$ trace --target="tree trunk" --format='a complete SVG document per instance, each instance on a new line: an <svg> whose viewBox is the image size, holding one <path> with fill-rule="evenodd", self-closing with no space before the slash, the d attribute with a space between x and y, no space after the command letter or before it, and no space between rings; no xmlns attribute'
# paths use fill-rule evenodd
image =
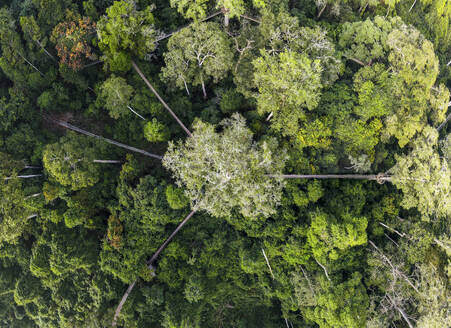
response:
<svg viewBox="0 0 451 328"><path fill-rule="evenodd" d="M451 112L446 118L444 122L443 122L437 127L437 131L440 131L447 123L451 118Z"/></svg>
<svg viewBox="0 0 451 328"><path fill-rule="evenodd" d="M365 11L369 4L368 2L368 0L364 6L363 7L363 3L361 6L358 11L361 16Z"/></svg>
<svg viewBox="0 0 451 328"><path fill-rule="evenodd" d="M192 134L175 114L162 98L160 96L147 79L139 68L134 61L132 61L132 65L133 67L149 88L168 111L182 128L188 135L188 136L192 137Z"/></svg>
<svg viewBox="0 0 451 328"><path fill-rule="evenodd" d="M301 264L300 267L306 280L307 280L309 287L313 295L316 297L316 293L315 293L312 285L311 282Z"/></svg>
<svg viewBox="0 0 451 328"><path fill-rule="evenodd" d="M139 117L143 120L147 120L145 118L131 108L131 106L127 105L127 108L133 113Z"/></svg>
<svg viewBox="0 0 451 328"><path fill-rule="evenodd" d="M404 310L396 306L397 307L395 307L402 316L406 322L408 324L409 328L414 328L414 327L411 323L408 317L405 313Z"/></svg>
<svg viewBox="0 0 451 328"><path fill-rule="evenodd" d="M35 66L30 62L19 52L17 52L22 58L26 63L27 63L38 72L42 75L40 76L44 76L44 74Z"/></svg>
<svg viewBox="0 0 451 328"><path fill-rule="evenodd" d="M262 247L262 252L264 257L266 261L266 263L268 267L273 280L275 279L274 275L272 271L272 269L270 265L269 261L263 248Z"/></svg>
<svg viewBox="0 0 451 328"><path fill-rule="evenodd" d="M388 226L382 222L379 222L380 225L395 233L401 237L406 237L406 234L404 233L402 233L393 228Z"/></svg>
<svg viewBox="0 0 451 328"><path fill-rule="evenodd" d="M25 164L24 169L42 169L42 167L27 165L26 166Z"/></svg>
<svg viewBox="0 0 451 328"><path fill-rule="evenodd" d="M224 14L224 26L227 27L229 26L229 16L228 14Z"/></svg>
<svg viewBox="0 0 451 328"><path fill-rule="evenodd" d="M375 180L382 183L386 181L391 181L392 178L383 174L373 175L368 175L346 174L337 174L315 175L285 175L267 175L270 177L276 178L291 179L289 178L296 179L348 179L371 180Z"/></svg>
<svg viewBox="0 0 451 328"><path fill-rule="evenodd" d="M184 78L183 80L185 88L186 91L188 96L190 96L190 94L189 90L187 86L187 84Z"/></svg>
<svg viewBox="0 0 451 328"><path fill-rule="evenodd" d="M136 279L135 281L131 283L128 287L119 304L115 312L114 319L113 317L112 327L115 327L117 322L117 319L126 300L127 300L128 296L133 289L137 281Z"/></svg>
<svg viewBox="0 0 451 328"><path fill-rule="evenodd" d="M119 160L98 160L97 159L93 160L94 163L98 163L111 164L116 164L123 163L123 161Z"/></svg>
<svg viewBox="0 0 451 328"><path fill-rule="evenodd" d="M367 66L367 65L358 59L351 57L347 58L355 62L356 63L357 63L362 66Z"/></svg>
<svg viewBox="0 0 451 328"><path fill-rule="evenodd" d="M56 59L44 48L39 40L35 40L35 41L39 46L45 53L45 54L49 57L54 61L56 62Z"/></svg>
<svg viewBox="0 0 451 328"><path fill-rule="evenodd" d="M330 282L331 280L328 274L326 267L319 262L319 261L315 259L315 260L320 267L324 270L326 277Z"/></svg>
<svg viewBox="0 0 451 328"><path fill-rule="evenodd" d="M409 10L409 14L415 5L417 1L418 0L415 0L411 6Z"/></svg>
<svg viewBox="0 0 451 328"><path fill-rule="evenodd" d="M4 180L8 180L16 178L31 178L36 177L43 176L43 174L36 174L34 175L20 175L8 177L3 178Z"/></svg>
<svg viewBox="0 0 451 328"><path fill-rule="evenodd" d="M153 264L160 254L164 249L170 242L182 227L189 221L192 216L196 213L197 209L193 209L188 215L177 227L161 246L158 249L147 263L148 269L153 269ZM122 308L126 301L129 295L133 289L137 281L137 280L130 284L122 298L117 308L116 309L112 324L113 327L116 327L117 319L120 313Z"/></svg>
<svg viewBox="0 0 451 328"><path fill-rule="evenodd" d="M317 14L317 19L319 19L324 11L327 5L327 2L320 11L318 15Z"/></svg>
<svg viewBox="0 0 451 328"><path fill-rule="evenodd" d="M203 79L201 75L201 82L203 94L203 98L206 99L207 99L207 95L205 87L205 84Z"/></svg>
<svg viewBox="0 0 451 328"><path fill-rule="evenodd" d="M398 312L399 312L406 322L409 328L414 328L414 327L410 321L408 317L404 311L404 310L397 306L393 300L388 294L387 296L392 304Z"/></svg>
<svg viewBox="0 0 451 328"><path fill-rule="evenodd" d="M53 119L48 118L57 124L68 129L78 132L85 135L100 139L106 142L125 149L142 154L146 156L162 160L162 156L156 155L140 149L120 143L116 141L100 136L96 135L92 133L79 128L68 123Z"/></svg>
<svg viewBox="0 0 451 328"><path fill-rule="evenodd" d="M177 227L173 232L159 248L153 255L149 261L147 263L148 266L151 266L155 261L158 257L159 255L170 242L178 232L191 218L197 211L197 209L193 209L188 215Z"/></svg>
<svg viewBox="0 0 451 328"><path fill-rule="evenodd" d="M261 21L255 18L250 17L245 15L241 15L241 17L246 19L260 24L261 22Z"/></svg>
<svg viewBox="0 0 451 328"><path fill-rule="evenodd" d="M43 193L36 193L25 197L25 199L27 199L37 197L41 195Z"/></svg>
<svg viewBox="0 0 451 328"><path fill-rule="evenodd" d="M156 43L160 41L168 38L185 28L186 28L193 24L193 23L186 25L168 34L166 34L157 39L155 42ZM222 14L222 11L218 11L210 15L199 21L199 22L203 22L208 20L218 15Z"/></svg>
<svg viewBox="0 0 451 328"><path fill-rule="evenodd" d="M419 293L419 291L417 288L402 271L399 270L383 252L370 240L368 240L368 242L380 255L385 262L389 265L394 275L395 273L400 277L404 279L415 291L415 292Z"/></svg>

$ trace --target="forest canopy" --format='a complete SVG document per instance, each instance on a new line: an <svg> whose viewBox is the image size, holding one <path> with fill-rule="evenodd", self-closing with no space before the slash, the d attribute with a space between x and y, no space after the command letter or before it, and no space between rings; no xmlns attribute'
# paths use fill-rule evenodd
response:
<svg viewBox="0 0 451 328"><path fill-rule="evenodd" d="M451 1L442 0L314 0L5 0L0 3L0 327L25 328L121 327L193 328L198 327L439 328L451 326L450 292L451 266Z"/></svg>

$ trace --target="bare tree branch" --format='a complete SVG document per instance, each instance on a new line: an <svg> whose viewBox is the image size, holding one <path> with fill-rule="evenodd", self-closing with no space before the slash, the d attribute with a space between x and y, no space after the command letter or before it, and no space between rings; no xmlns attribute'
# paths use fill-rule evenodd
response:
<svg viewBox="0 0 451 328"><path fill-rule="evenodd" d="M324 270L326 277L330 282L331 280L328 274L326 267L324 266L315 258L315 260L320 267L322 267L323 271Z"/></svg>
<svg viewBox="0 0 451 328"><path fill-rule="evenodd" d="M264 257L266 261L266 263L269 269L271 275L274 281L275 278L274 275L272 271L272 269L270 265L269 261L263 248L262 247L262 252Z"/></svg>

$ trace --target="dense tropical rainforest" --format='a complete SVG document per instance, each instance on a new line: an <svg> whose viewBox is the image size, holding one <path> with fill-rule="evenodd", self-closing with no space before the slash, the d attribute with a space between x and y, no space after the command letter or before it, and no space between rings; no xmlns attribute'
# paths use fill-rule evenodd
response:
<svg viewBox="0 0 451 328"><path fill-rule="evenodd" d="M182 328L230 327L443 328L451 326L450 287L451 275L451 0L0 0L0 327L16 328L147 327Z"/></svg>

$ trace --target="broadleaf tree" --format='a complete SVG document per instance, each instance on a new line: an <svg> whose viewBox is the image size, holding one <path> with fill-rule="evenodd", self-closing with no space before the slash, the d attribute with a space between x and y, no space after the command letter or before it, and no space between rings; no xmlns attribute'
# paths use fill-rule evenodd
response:
<svg viewBox="0 0 451 328"><path fill-rule="evenodd" d="M201 121L195 122L193 135L184 142L170 143L167 151L163 159L163 165L172 172L177 184L185 190L186 196L190 199L193 208L204 210L215 217L229 217L236 213L240 213L247 218L267 217L275 212L276 206L280 204L283 182L279 179L268 179L267 174L273 174L282 170L286 159L284 153L279 151L277 143L274 139L268 139L259 143L254 142L252 132L246 127L244 118L238 114L234 114L230 119L223 120L220 125L222 131L218 133L215 126Z"/></svg>

